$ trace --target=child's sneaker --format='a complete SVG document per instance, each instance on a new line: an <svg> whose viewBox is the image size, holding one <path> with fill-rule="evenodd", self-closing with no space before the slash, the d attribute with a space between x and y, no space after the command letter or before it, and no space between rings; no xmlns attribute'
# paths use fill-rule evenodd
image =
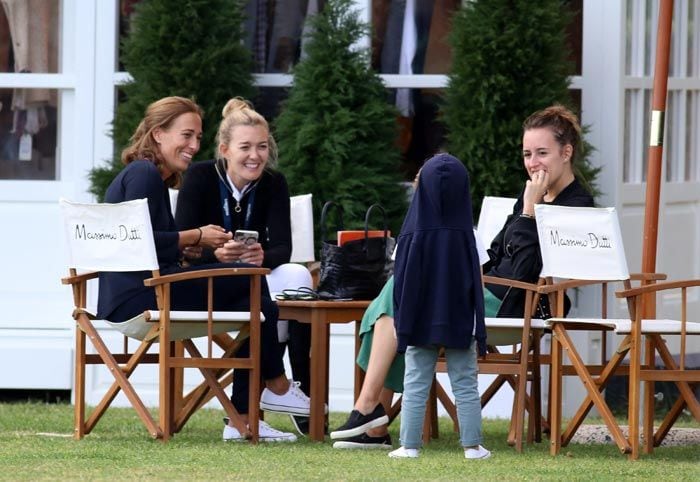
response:
<svg viewBox="0 0 700 482"><path fill-rule="evenodd" d="M390 452L388 455L391 458L418 458L419 454L419 449L406 448L402 446L397 449Z"/></svg>
<svg viewBox="0 0 700 482"><path fill-rule="evenodd" d="M469 448L464 450L465 458L468 459L486 459L491 456L491 452L483 447L484 446L479 445L477 449Z"/></svg>

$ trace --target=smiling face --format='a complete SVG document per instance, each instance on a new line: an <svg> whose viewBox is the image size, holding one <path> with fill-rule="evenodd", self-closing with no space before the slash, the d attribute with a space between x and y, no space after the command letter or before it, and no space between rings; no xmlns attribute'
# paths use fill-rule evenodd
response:
<svg viewBox="0 0 700 482"><path fill-rule="evenodd" d="M269 131L262 125L239 125L232 128L231 135L231 141L227 144L220 144L219 150L227 160L227 172L236 187L240 190L247 184L258 179L262 174L269 158Z"/></svg>
<svg viewBox="0 0 700 482"><path fill-rule="evenodd" d="M549 189L558 193L570 182L573 175L571 160L573 149L571 145L567 144L562 147L556 140L552 131L548 128L533 128L525 131L523 137L523 154L524 166L531 180L537 171L549 172Z"/></svg>
<svg viewBox="0 0 700 482"><path fill-rule="evenodd" d="M167 179L171 174L184 172L192 161L193 156L199 151L202 134L202 119L197 113L188 112L177 117L168 128L156 128L153 132L153 136L157 143L162 161L162 173L163 179Z"/></svg>

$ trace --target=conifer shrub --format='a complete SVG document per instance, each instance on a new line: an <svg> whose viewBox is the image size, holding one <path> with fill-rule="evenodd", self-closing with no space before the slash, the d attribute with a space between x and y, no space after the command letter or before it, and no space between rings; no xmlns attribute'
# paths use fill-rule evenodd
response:
<svg viewBox="0 0 700 482"><path fill-rule="evenodd" d="M464 162L470 174L474 208L477 213L484 195L516 197L523 188L526 177L522 159L522 123L532 113L555 103L563 104L576 112L572 105L569 76L573 74L566 37L566 27L573 17L564 0L543 0L535 2L527 0L476 0L465 2L454 17L450 40L453 51L453 63L441 113L448 132L447 139L450 152ZM585 146L574 161L575 174L595 194L595 178L600 169L592 167L586 156L586 151L590 152L590 146Z"/></svg>
<svg viewBox="0 0 700 482"><path fill-rule="evenodd" d="M380 203L387 213L393 234L398 234L406 207L406 189L401 185L400 156L395 141L397 133L395 108L388 103L386 89L378 75L370 67L368 50L357 46L370 27L360 20L350 0L329 0L322 11L311 20L311 30L305 46L305 57L293 68L294 84L275 124L275 134L279 147L279 168L285 174L293 194L313 193L316 229L319 225L321 207L325 201L333 200L343 206L345 228L358 228L362 226L366 209L373 203ZM378 215L373 224L377 226ZM329 231L335 228L329 224Z"/></svg>

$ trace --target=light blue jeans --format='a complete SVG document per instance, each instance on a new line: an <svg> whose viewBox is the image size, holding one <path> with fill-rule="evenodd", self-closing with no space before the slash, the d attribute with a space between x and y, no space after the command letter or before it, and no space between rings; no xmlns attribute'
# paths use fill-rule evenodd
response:
<svg viewBox="0 0 700 482"><path fill-rule="evenodd" d="M434 376L438 353L438 347L426 347L408 346L405 356L406 369L404 377L404 388L401 412L400 440L402 447L419 449L422 444L422 431L426 408L426 403ZM479 445L482 439L481 428L481 407L478 389L478 374L476 352L476 343L472 342L470 349L445 349L448 373L453 392L455 396L460 433L460 441L463 447L470 447Z"/></svg>

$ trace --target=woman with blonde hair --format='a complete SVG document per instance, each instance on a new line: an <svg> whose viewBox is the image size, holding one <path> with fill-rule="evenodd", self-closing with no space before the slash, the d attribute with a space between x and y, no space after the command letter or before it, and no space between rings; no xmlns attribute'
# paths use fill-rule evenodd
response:
<svg viewBox="0 0 700 482"><path fill-rule="evenodd" d="M185 255L190 263L247 263L272 269L267 280L271 293L275 294L286 288L312 287L311 273L304 266L290 263L292 246L291 237L289 191L285 177L274 169L277 153L276 145L266 120L245 99L233 98L228 101L222 111L222 118L217 135L217 159L193 164L187 172L178 199L176 221L179 229L187 229L205 223L220 225L230 234L240 230L255 232L257 239L248 237L248 243L232 240L219 247L207 247L187 249ZM310 326L293 321L281 320L278 324L278 340L283 344L287 342L293 374L297 382L292 382L296 395L308 403L309 373ZM239 410L247 411L247 377L234 377L234 394L232 399ZM300 433L308 432L308 418L302 414L291 415ZM264 396L260 407L269 411L279 411L273 406L266 403ZM227 426L223 437L229 437L235 429ZM274 349L265 345L262 351ZM283 352L283 345L276 348Z"/></svg>

